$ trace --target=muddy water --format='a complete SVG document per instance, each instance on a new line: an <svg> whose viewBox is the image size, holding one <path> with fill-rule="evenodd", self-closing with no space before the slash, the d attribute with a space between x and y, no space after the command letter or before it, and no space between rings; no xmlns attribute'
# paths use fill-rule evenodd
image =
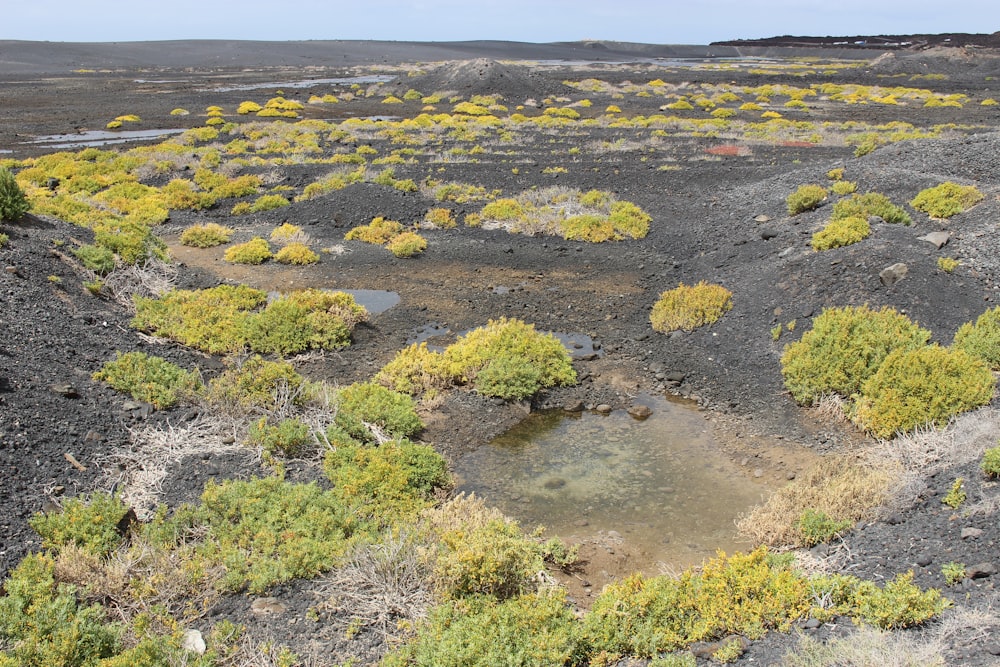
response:
<svg viewBox="0 0 1000 667"><path fill-rule="evenodd" d="M708 430L706 420L693 408L650 397L643 401L654 413L642 422L624 412L570 414L560 411L535 414L506 434L460 459L455 466L460 491L476 493L528 528L544 525L547 535L581 539L615 530L631 548L641 550L649 563L661 563L677 569L700 563L721 548L727 552L749 548L736 539L734 522L738 515L761 501L769 489L748 479L719 449Z"/></svg>

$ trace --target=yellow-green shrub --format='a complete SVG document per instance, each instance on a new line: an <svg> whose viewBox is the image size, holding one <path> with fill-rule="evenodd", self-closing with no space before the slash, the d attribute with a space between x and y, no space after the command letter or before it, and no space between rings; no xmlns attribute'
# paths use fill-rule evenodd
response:
<svg viewBox="0 0 1000 667"><path fill-rule="evenodd" d="M974 323L970 322L963 324L955 334L952 347L961 350L982 360L993 370L1000 370L1000 307L987 310L981 314Z"/></svg>
<svg viewBox="0 0 1000 667"><path fill-rule="evenodd" d="M202 385L196 373L188 371L160 357L150 356L140 352L117 353L116 360L105 363L100 371L93 373L93 379L106 382L116 390L129 393L136 400L148 402L158 409L170 408L183 398L194 396Z"/></svg>
<svg viewBox="0 0 1000 667"><path fill-rule="evenodd" d="M161 239L154 235L151 229L145 224L139 222L116 219L109 219L103 222L96 223L93 228L95 245L109 249L117 255L124 263L132 265L140 263L153 258L165 260L168 258L166 245Z"/></svg>
<svg viewBox="0 0 1000 667"><path fill-rule="evenodd" d="M274 256L275 261L285 264L302 265L314 264L319 261L319 255L310 249L306 244L297 242L292 242L280 249Z"/></svg>
<svg viewBox="0 0 1000 667"><path fill-rule="evenodd" d="M415 232L411 231L403 231L392 238L386 245L387 249L396 257L405 258L414 256L423 252L427 246L427 240Z"/></svg>
<svg viewBox="0 0 1000 667"><path fill-rule="evenodd" d="M942 219L951 217L964 211L983 200L984 196L974 185L964 186L951 182L945 182L938 185L921 191L910 203L913 208L927 213L930 217Z"/></svg>
<svg viewBox="0 0 1000 667"><path fill-rule="evenodd" d="M689 286L682 283L676 288L663 292L653 306L650 316L651 325L656 331L667 333L676 330L690 330L713 323L732 308L732 292L721 286L700 281L697 285Z"/></svg>
<svg viewBox="0 0 1000 667"><path fill-rule="evenodd" d="M800 187L786 198L786 205L789 215L793 216L817 208L827 197L829 193L826 189L819 185L809 184L800 186Z"/></svg>
<svg viewBox="0 0 1000 667"><path fill-rule="evenodd" d="M364 423L373 424L387 436L396 439L405 438L415 435L423 428L423 424L416 412L413 400L409 395L394 391L374 382L363 382L350 385L339 390L336 396L338 410L334 425L357 442L370 442L375 440L375 436Z"/></svg>
<svg viewBox="0 0 1000 667"><path fill-rule="evenodd" d="M835 194L842 196L853 193L857 190L857 185L854 181L836 180L831 186L831 191Z"/></svg>
<svg viewBox="0 0 1000 667"><path fill-rule="evenodd" d="M871 228L866 218L858 217L849 217L830 221L823 229L813 235L811 242L813 249L820 251L849 245L863 240L869 236Z"/></svg>
<svg viewBox="0 0 1000 667"><path fill-rule="evenodd" d="M274 406L276 393L284 390L294 397L293 403L303 405L308 397L301 393L305 380L287 361L269 361L258 355L254 355L239 363L230 363L228 368L217 377L210 380L206 393L207 400L216 407L232 412L251 412L268 409Z"/></svg>
<svg viewBox="0 0 1000 667"><path fill-rule="evenodd" d="M786 346L781 358L782 372L786 387L799 404L810 405L826 393L835 393L848 397L860 391L862 384L875 373L889 354L895 350L910 350L924 347L930 338L930 332L917 326L905 316L889 308L874 311L866 306L856 307L848 306L841 308L829 308L814 319L812 329L804 334L801 339Z"/></svg>
<svg viewBox="0 0 1000 667"><path fill-rule="evenodd" d="M224 256L225 260L233 263L258 265L273 257L268 241L261 237L255 237L249 241L232 246L226 250Z"/></svg>
<svg viewBox="0 0 1000 667"><path fill-rule="evenodd" d="M185 229L180 236L180 241L182 245L204 248L212 247L229 242L234 230L231 228L215 223L206 223L193 225Z"/></svg>
<svg viewBox="0 0 1000 667"><path fill-rule="evenodd" d="M432 208L427 211L421 227L436 229L450 229L456 227L457 223L453 216L451 209L445 208Z"/></svg>
<svg viewBox="0 0 1000 667"><path fill-rule="evenodd" d="M70 545L77 546L96 556L106 556L121 544L123 537L122 533L118 528L118 524L130 510L120 498L112 494L98 491L89 496L70 498L63 503L61 511L35 514L29 522L32 527L42 538L43 547L54 552Z"/></svg>
<svg viewBox="0 0 1000 667"><path fill-rule="evenodd" d="M301 232L301 227L287 222L286 222L273 229L270 235L270 240L277 243L282 243L290 241Z"/></svg>
<svg viewBox="0 0 1000 667"><path fill-rule="evenodd" d="M995 385L994 377L985 363L961 350L953 350L934 345L913 349L898 349L890 353L872 376L863 384L851 418L860 426L880 438L890 438L899 433L909 431L929 423L943 426L952 415L987 404L993 397Z"/></svg>
<svg viewBox="0 0 1000 667"><path fill-rule="evenodd" d="M413 396L433 396L450 385L451 380L447 365L442 353L430 350L425 342L412 345L402 350L376 374L374 381L396 391Z"/></svg>
<svg viewBox="0 0 1000 667"><path fill-rule="evenodd" d="M871 216L877 216L889 223L909 225L912 221L908 213L900 207L893 204L886 196L879 193L867 193L859 195L854 193L851 198L840 200L834 203L831 219L836 220L853 217L862 217L866 219Z"/></svg>
<svg viewBox="0 0 1000 667"><path fill-rule="evenodd" d="M380 216L373 219L370 224L355 227L348 231L345 236L345 240L359 240L368 243L379 245L389 242L392 238L403 230L403 225L396 221L386 219Z"/></svg>

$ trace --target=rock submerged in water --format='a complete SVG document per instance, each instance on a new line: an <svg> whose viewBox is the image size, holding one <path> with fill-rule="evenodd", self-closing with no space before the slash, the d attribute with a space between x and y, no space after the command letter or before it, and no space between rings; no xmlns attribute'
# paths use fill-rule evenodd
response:
<svg viewBox="0 0 1000 667"><path fill-rule="evenodd" d="M653 413L652 409L645 405L637 404L628 408L628 414L635 419L641 421L646 419Z"/></svg>

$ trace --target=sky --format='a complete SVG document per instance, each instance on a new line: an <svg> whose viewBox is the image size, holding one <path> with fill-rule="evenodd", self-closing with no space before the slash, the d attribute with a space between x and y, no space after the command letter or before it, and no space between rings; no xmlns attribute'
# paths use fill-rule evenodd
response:
<svg viewBox="0 0 1000 667"><path fill-rule="evenodd" d="M361 40L444 41L489 39L540 42L596 39L664 44L706 44L713 41L786 35L835 36L960 32L991 33L1000 30L1000 3L996 0L755 0L341 0L168 0L133 0L124 4L83 0L8 0L4 9L0 38L66 42L92 42L188 39L305 40L357 39Z"/></svg>

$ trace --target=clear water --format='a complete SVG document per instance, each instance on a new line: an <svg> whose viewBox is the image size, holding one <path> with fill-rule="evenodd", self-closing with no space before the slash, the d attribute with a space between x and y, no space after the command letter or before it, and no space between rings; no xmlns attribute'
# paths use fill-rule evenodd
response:
<svg viewBox="0 0 1000 667"><path fill-rule="evenodd" d="M395 75L365 75L350 77L307 79L309 80L244 84L214 88L215 92L247 91L272 88L279 89L295 89L308 88L321 85L336 85L369 84L386 82L394 79Z"/></svg>
<svg viewBox="0 0 1000 667"><path fill-rule="evenodd" d="M59 149L102 146L117 144L140 140L153 140L184 132L184 129L173 129L162 128L158 129L111 131L101 130L94 130L68 134L61 134L41 136L27 143L44 145L47 149Z"/></svg>
<svg viewBox="0 0 1000 667"><path fill-rule="evenodd" d="M534 414L510 431L457 461L455 468L460 490L481 496L529 529L541 524L549 535L584 538L602 531L617 531L629 545L642 551L650 563L663 563L680 568L700 563L719 549L729 552L749 548L735 538L735 518L763 499L768 489L749 480L720 452L697 409L648 396L643 402L654 410L651 416L641 422L622 410L603 415L588 412L577 414L555 411Z"/></svg>

